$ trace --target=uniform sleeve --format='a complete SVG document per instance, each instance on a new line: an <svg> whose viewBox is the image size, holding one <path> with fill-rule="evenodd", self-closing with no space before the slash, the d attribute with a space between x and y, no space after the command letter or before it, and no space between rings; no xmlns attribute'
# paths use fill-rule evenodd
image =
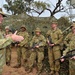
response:
<svg viewBox="0 0 75 75"><path fill-rule="evenodd" d="M3 48L4 48L9 45L14 41L9 37L9 38L4 39L0 39L0 49Z"/></svg>
<svg viewBox="0 0 75 75"><path fill-rule="evenodd" d="M33 36L32 40L30 42L30 47L32 47L34 42L35 36Z"/></svg>
<svg viewBox="0 0 75 75"><path fill-rule="evenodd" d="M67 55L66 54L69 50L69 44L71 36L72 36L70 32L65 38L64 40L64 44L68 47L64 50L66 51L63 51L63 56Z"/></svg>
<svg viewBox="0 0 75 75"><path fill-rule="evenodd" d="M46 33L46 37L48 37L50 34L50 30Z"/></svg>
<svg viewBox="0 0 75 75"><path fill-rule="evenodd" d="M59 38L57 42L55 42L55 44L59 44L62 43L63 39L63 35L61 31L59 31L58 35L58 39Z"/></svg>
<svg viewBox="0 0 75 75"><path fill-rule="evenodd" d="M21 41L20 46L26 46L29 40L29 37L28 32L25 36L24 34L24 39L25 40Z"/></svg>
<svg viewBox="0 0 75 75"><path fill-rule="evenodd" d="M64 40L64 43L68 48L70 40L71 36L69 33Z"/></svg>
<svg viewBox="0 0 75 75"><path fill-rule="evenodd" d="M65 56L69 50L68 46L63 52L63 56Z"/></svg>
<svg viewBox="0 0 75 75"><path fill-rule="evenodd" d="M46 40L44 36L40 37L42 38L42 40L39 45L40 46L45 46L46 44Z"/></svg>

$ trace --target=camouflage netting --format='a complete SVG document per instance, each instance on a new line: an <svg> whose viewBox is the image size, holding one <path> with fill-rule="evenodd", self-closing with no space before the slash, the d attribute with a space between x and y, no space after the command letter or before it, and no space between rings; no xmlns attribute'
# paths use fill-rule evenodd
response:
<svg viewBox="0 0 75 75"><path fill-rule="evenodd" d="M43 34L45 34L48 30L50 27L52 21L55 20L59 21L58 22L59 26L60 29L61 27L62 31L68 27L69 25L70 27L70 24L68 20L67 22L65 18L61 18L57 20L57 19L54 17L32 17L26 14L22 14L20 15L15 15L9 16L6 18L5 19L3 23L3 28L7 25L9 25L11 28L12 29L16 30L17 29L18 31L21 25L25 25L27 29L30 34L33 32L34 32L34 31L36 27L40 27L42 31Z"/></svg>

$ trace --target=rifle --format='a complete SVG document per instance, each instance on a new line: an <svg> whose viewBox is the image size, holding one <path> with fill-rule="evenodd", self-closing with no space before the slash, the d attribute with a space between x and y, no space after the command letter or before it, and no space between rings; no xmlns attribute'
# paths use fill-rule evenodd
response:
<svg viewBox="0 0 75 75"><path fill-rule="evenodd" d="M37 43L33 43L32 47L29 48L31 49L35 49L37 47L35 46L40 46L40 45L42 41L41 41Z"/></svg>
<svg viewBox="0 0 75 75"><path fill-rule="evenodd" d="M53 44L51 36L48 36L47 41L47 43L50 47L50 44ZM52 48L52 47L51 46L51 48Z"/></svg>
<svg viewBox="0 0 75 75"><path fill-rule="evenodd" d="M62 32L63 34L67 31L72 27L72 25L68 27Z"/></svg>
<svg viewBox="0 0 75 75"><path fill-rule="evenodd" d="M52 44L53 44L51 36L48 36L49 43Z"/></svg>
<svg viewBox="0 0 75 75"><path fill-rule="evenodd" d="M54 62L61 59L71 58L71 57L75 56L75 54L73 54L75 50L74 48L73 50L72 50L68 52L67 53L66 55L59 58L55 60L54 61Z"/></svg>

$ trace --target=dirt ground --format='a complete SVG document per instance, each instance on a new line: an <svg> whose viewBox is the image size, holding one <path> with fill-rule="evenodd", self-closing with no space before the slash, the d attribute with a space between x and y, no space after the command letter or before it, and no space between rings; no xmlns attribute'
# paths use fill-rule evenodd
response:
<svg viewBox="0 0 75 75"><path fill-rule="evenodd" d="M12 47L11 56L11 65L9 66L5 65L3 69L3 74L1 75L37 75L36 73L37 71L35 67L31 73L27 73L24 68L25 67L17 68L13 68L13 65L14 67L17 63L17 52L15 46L13 49ZM67 64L66 66L67 62L63 62L65 63L61 65L60 75L68 75L68 68ZM47 67L49 66L45 65L46 66L42 68L44 69L43 72L42 71L41 75L50 75L48 73L49 69ZM45 60L46 64L49 64L46 62ZM64 70L64 68L65 68L65 69Z"/></svg>
<svg viewBox="0 0 75 75"><path fill-rule="evenodd" d="M36 69L32 69L34 70L30 73L27 73L23 67L19 68L13 68L13 66L17 64L17 59L16 48L14 48L12 49L11 58L11 65L9 66L5 65L3 69L3 74L1 75L36 75L36 71L37 73Z"/></svg>

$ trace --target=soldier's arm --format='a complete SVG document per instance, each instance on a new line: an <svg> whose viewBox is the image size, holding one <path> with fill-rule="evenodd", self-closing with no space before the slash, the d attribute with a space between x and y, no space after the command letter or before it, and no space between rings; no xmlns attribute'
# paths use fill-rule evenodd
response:
<svg viewBox="0 0 75 75"><path fill-rule="evenodd" d="M50 29L46 34L46 39L47 43L51 43L50 42L48 37L50 36Z"/></svg>
<svg viewBox="0 0 75 75"><path fill-rule="evenodd" d="M4 48L9 45L14 41L9 37L10 38L0 39L0 49L3 48Z"/></svg>
<svg viewBox="0 0 75 75"><path fill-rule="evenodd" d="M48 37L49 35L50 37L50 31L51 33L50 29L46 34L47 39Z"/></svg>
<svg viewBox="0 0 75 75"><path fill-rule="evenodd" d="M61 44L63 39L63 35L61 31L60 30L58 34L58 38L59 38L57 42L53 43L56 44Z"/></svg>
<svg viewBox="0 0 75 75"><path fill-rule="evenodd" d="M32 40L30 42L30 47L32 47L34 42L35 36L33 36Z"/></svg>
<svg viewBox="0 0 75 75"><path fill-rule="evenodd" d="M69 47L67 47L63 52L63 56L65 56L69 50Z"/></svg>
<svg viewBox="0 0 75 75"><path fill-rule="evenodd" d="M29 36L27 32L27 35L24 35L24 40L20 42L20 46L26 45L27 44L29 40Z"/></svg>
<svg viewBox="0 0 75 75"><path fill-rule="evenodd" d="M64 44L68 47L63 51L63 55L64 57L69 50L69 42L72 35L71 34L70 32L65 38L64 40Z"/></svg>
<svg viewBox="0 0 75 75"><path fill-rule="evenodd" d="M72 36L71 33L69 33L64 40L64 44L68 47L71 36Z"/></svg>
<svg viewBox="0 0 75 75"><path fill-rule="evenodd" d="M39 46L45 46L46 44L46 40L44 36L41 36L41 38L42 38L40 43Z"/></svg>

